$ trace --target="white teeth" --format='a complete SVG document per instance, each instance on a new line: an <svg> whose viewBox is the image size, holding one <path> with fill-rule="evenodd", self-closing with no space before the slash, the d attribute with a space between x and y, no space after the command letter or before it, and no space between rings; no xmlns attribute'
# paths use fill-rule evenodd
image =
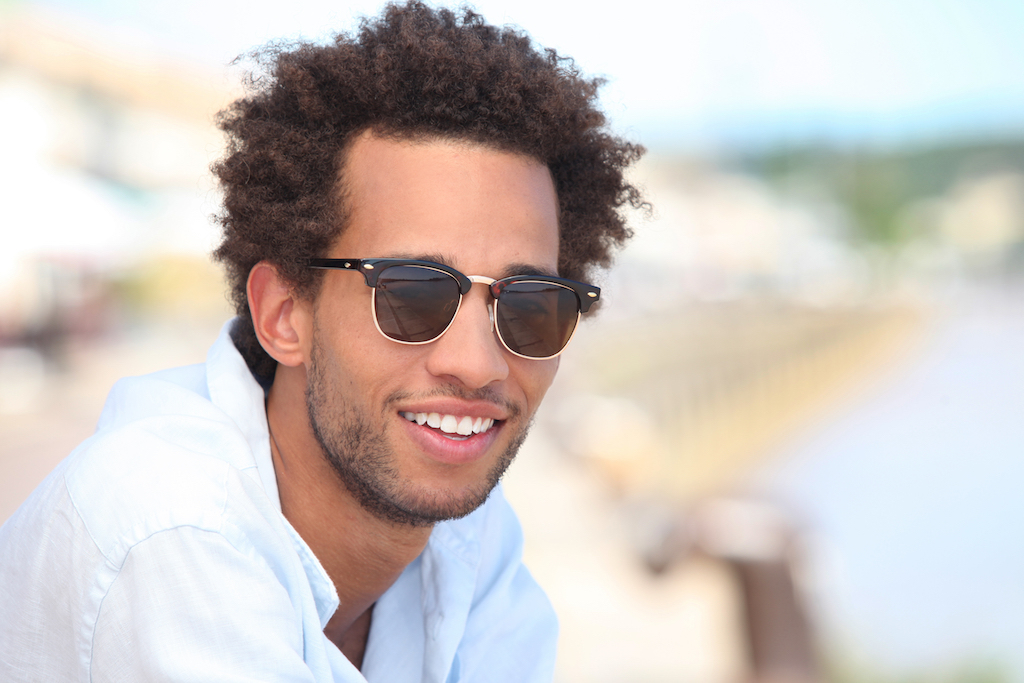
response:
<svg viewBox="0 0 1024 683"><path fill-rule="evenodd" d="M441 421L440 426L440 431L450 434L456 433L458 429L458 419L452 415L444 415Z"/></svg>
<svg viewBox="0 0 1024 683"><path fill-rule="evenodd" d="M464 416L460 418L454 415L434 413L416 413L404 411L400 414L407 420L421 425L425 424L434 429L438 429L447 434L455 434L466 436L485 432L493 426L495 419L487 418Z"/></svg>

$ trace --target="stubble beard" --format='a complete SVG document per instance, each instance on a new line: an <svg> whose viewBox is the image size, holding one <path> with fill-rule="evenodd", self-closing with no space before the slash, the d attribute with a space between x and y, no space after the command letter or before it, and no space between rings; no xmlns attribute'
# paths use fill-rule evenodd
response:
<svg viewBox="0 0 1024 683"><path fill-rule="evenodd" d="M461 495L449 489L436 491L414 491L402 478L397 468L396 459L385 433L385 424L391 405L403 396L395 394L383 403L379 429L373 428L367 414L353 405L334 387L324 366L323 354L314 334L305 398L308 415L313 432L326 458L344 486L363 508L378 518L398 525L429 526L437 522L464 517L482 505L499 482L525 440L531 424L530 420L518 421L519 406L510 406L512 415L503 428L516 430L502 454L483 480ZM451 386L442 393L447 396L462 396L463 392Z"/></svg>

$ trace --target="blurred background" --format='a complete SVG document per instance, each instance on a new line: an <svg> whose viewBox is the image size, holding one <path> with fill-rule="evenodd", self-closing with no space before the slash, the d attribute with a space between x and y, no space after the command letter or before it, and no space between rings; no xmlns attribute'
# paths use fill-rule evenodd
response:
<svg viewBox="0 0 1024 683"><path fill-rule="evenodd" d="M1024 4L1016 0L744 0L570 4L561 0L475 3L489 21L522 25L541 44L573 56L586 73L607 78L603 100L614 128L650 150L635 173L654 210L634 219L636 238L601 282L606 303L575 339L537 426L504 484L526 528L528 563L561 614L558 681L733 683L739 681L1024 682L1024 39ZM239 93L247 52L271 39L324 39L378 10L377 2L254 1L0 0L0 521L6 519L53 466L91 432L108 388L118 377L201 360L229 312L220 273L208 260L220 195L207 169L223 149L214 115Z"/></svg>

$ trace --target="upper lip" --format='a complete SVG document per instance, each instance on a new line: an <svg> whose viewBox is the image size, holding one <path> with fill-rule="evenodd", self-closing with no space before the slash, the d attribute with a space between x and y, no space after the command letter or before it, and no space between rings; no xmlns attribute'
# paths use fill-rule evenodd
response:
<svg viewBox="0 0 1024 683"><path fill-rule="evenodd" d="M489 418L499 422L508 418L509 412L496 404L486 401L468 401L457 399L430 399L402 405L397 409L399 413L407 412L458 416L459 417L468 416L472 418Z"/></svg>

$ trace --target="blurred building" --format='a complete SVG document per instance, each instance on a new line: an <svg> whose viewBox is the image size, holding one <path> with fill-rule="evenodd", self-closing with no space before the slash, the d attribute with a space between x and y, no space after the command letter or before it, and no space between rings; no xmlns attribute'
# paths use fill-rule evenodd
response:
<svg viewBox="0 0 1024 683"><path fill-rule="evenodd" d="M154 53L124 47L51 15L18 6L6 8L0 22L0 142L6 157L0 176L5 245L0 262L0 344L22 344L50 351L61 337L92 334L107 327L119 293L113 284L130 272L167 256L201 259L213 243L214 232L207 217L216 210L216 192L207 169L222 147L213 116L231 98L222 76L165 59Z"/></svg>

